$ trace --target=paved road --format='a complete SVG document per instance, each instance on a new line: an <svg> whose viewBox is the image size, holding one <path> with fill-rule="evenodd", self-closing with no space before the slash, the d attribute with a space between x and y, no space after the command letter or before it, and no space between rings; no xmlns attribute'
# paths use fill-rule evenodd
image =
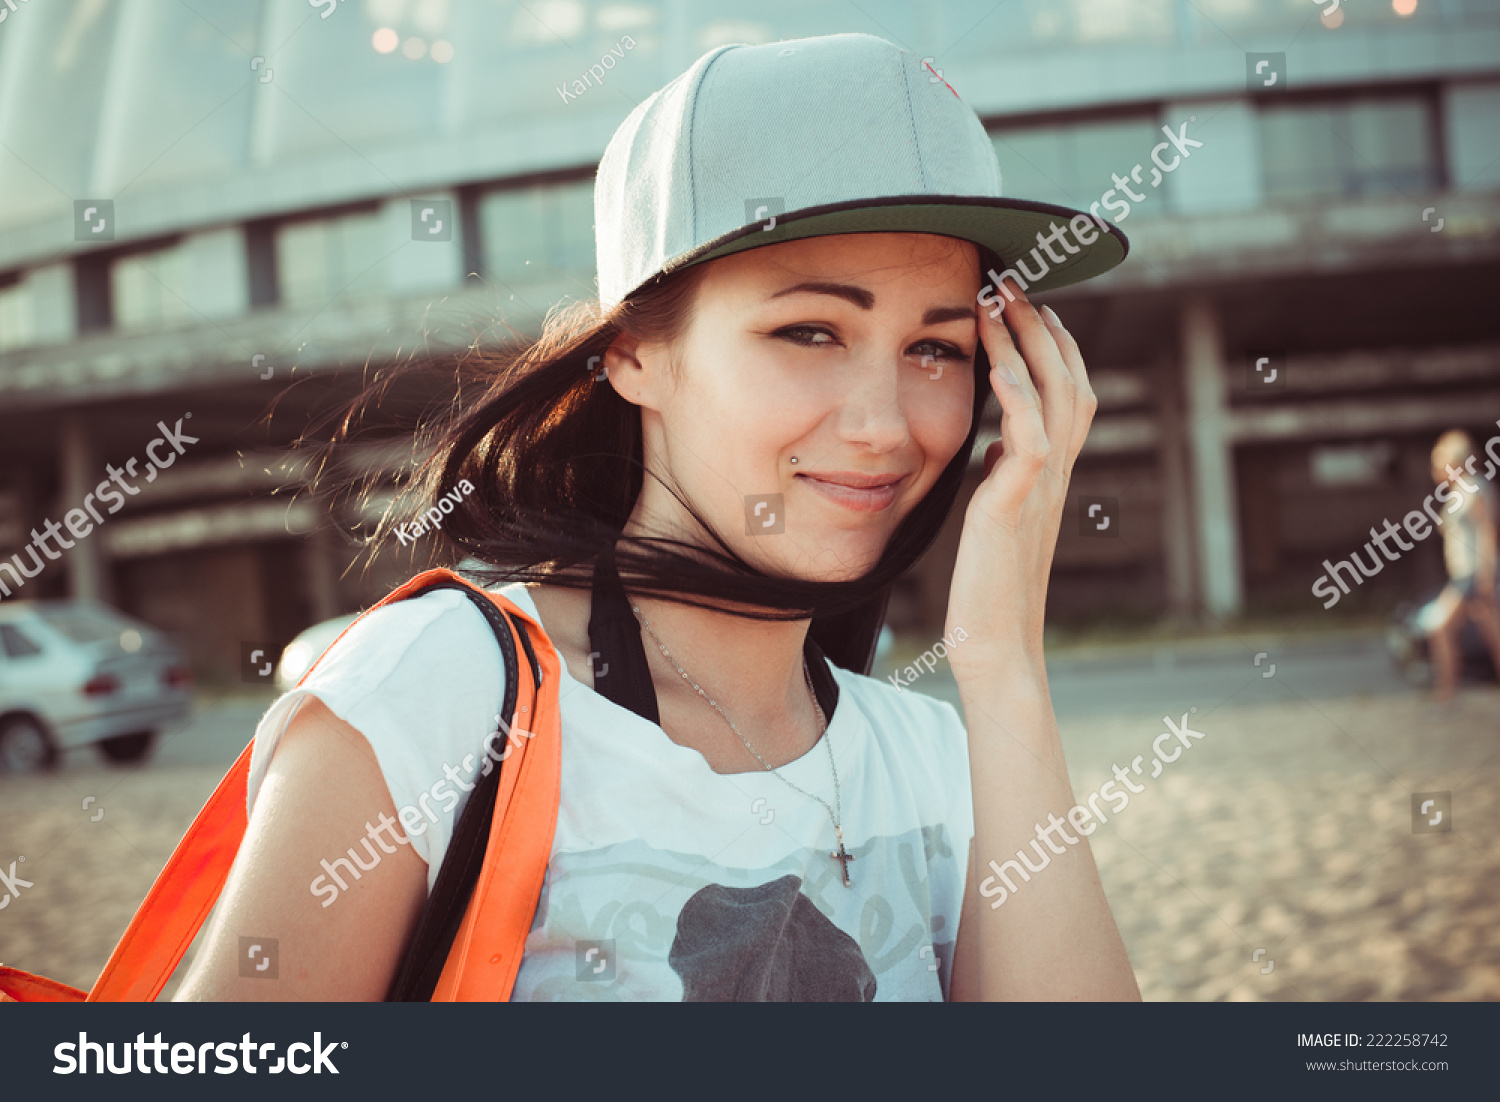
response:
<svg viewBox="0 0 1500 1102"><path fill-rule="evenodd" d="M228 767L253 737L256 724L275 699L275 693L266 692L262 694L239 694L218 699L200 708L188 724L164 735L152 759L158 764L170 766L213 765Z"/></svg>
<svg viewBox="0 0 1500 1102"><path fill-rule="evenodd" d="M1396 674L1378 633L1312 639L1214 639L1148 647L1138 645L1048 654L1048 672L1055 712L1060 719L1128 713L1177 713L1196 706L1202 713L1228 703L1240 706L1373 695L1407 695L1412 689ZM958 705L958 691L946 664L940 661L931 674L923 673L910 687ZM897 671L888 662L877 666L876 675L884 679Z"/></svg>

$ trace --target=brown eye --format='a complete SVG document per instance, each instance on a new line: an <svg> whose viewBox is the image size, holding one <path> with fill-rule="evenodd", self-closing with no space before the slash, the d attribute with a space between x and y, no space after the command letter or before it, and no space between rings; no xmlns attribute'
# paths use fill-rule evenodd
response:
<svg viewBox="0 0 1500 1102"><path fill-rule="evenodd" d="M913 346L911 354L919 356L931 355L938 359L957 360L967 360L973 358L964 353L962 349L943 341L930 340L919 342Z"/></svg>
<svg viewBox="0 0 1500 1102"><path fill-rule="evenodd" d="M775 332L774 336L805 347L817 347L832 346L838 342L835 337L825 329L811 326L799 325L785 327ZM827 338L823 340L814 339L819 337Z"/></svg>

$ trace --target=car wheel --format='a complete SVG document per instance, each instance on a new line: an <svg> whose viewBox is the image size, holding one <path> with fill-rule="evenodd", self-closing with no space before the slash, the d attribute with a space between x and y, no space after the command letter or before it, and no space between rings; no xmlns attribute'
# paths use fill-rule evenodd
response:
<svg viewBox="0 0 1500 1102"><path fill-rule="evenodd" d="M55 768L59 757L57 748L45 727L37 720L29 716L15 716L0 722L0 771L11 773L31 773Z"/></svg>
<svg viewBox="0 0 1500 1102"><path fill-rule="evenodd" d="M147 731L104 739L97 744L105 759L115 763L133 763L141 761L150 753L156 737L156 731Z"/></svg>

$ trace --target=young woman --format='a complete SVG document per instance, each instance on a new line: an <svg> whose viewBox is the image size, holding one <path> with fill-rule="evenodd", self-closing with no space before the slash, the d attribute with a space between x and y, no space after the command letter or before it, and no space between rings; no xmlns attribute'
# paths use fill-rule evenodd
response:
<svg viewBox="0 0 1500 1102"><path fill-rule="evenodd" d="M715 50L631 113L605 151L595 191L601 302L553 316L536 344L480 367L485 389L435 430L421 490L431 496L467 485L440 534L509 583L500 591L537 618L561 657L562 791L547 875L512 999L1138 999L1138 991L1084 836L1060 820L1074 806L1042 658L1046 587L1071 472L1097 406L1077 344L1050 309L1033 309L1023 287L1076 281L1124 257L1117 232L1077 233L1106 251L1058 240L1060 209L1001 199L993 151L972 111L892 44L860 34ZM178 999L380 999L385 995L434 879L504 687L499 655L485 621L461 594L445 590L385 606L364 617L258 725L247 832L223 897ZM990 393L1002 407L1001 434L965 514L944 629L963 710L828 663L817 641L858 667L891 584L927 549L954 500ZM238 936L277 937L280 976L273 984L240 975ZM1065 252L1030 250L1043 275L984 277L1048 225Z"/></svg>
<svg viewBox="0 0 1500 1102"><path fill-rule="evenodd" d="M1441 529L1445 563L1449 580L1437 599L1436 622L1429 637L1434 669L1434 701L1446 705L1455 695L1460 670L1459 635L1467 620L1472 618L1500 677L1500 607L1496 598L1496 581L1500 574L1500 555L1497 551L1497 525L1500 521L1500 497L1492 484L1473 471L1475 457L1484 458L1466 432L1451 429L1438 439L1430 455L1430 470L1442 502L1458 498L1458 507L1445 510Z"/></svg>

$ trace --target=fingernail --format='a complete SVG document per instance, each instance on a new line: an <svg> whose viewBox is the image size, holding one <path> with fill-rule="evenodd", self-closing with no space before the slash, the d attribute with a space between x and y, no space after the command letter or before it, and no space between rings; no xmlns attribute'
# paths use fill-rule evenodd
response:
<svg viewBox="0 0 1500 1102"><path fill-rule="evenodd" d="M1017 378L1008 366L1003 363L999 365L999 370L1003 378L1012 385L1019 385Z"/></svg>
<svg viewBox="0 0 1500 1102"><path fill-rule="evenodd" d="M1046 312L1053 324L1060 328L1065 328L1054 310L1048 305L1043 305L1042 310Z"/></svg>

